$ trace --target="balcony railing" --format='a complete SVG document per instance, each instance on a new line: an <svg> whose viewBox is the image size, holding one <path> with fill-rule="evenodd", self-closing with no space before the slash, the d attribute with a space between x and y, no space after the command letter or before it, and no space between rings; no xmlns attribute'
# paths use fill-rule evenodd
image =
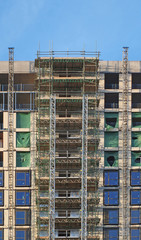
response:
<svg viewBox="0 0 141 240"><path fill-rule="evenodd" d="M105 108L118 108L118 103L105 103Z"/></svg>
<svg viewBox="0 0 141 240"><path fill-rule="evenodd" d="M132 108L141 108L141 103L132 103Z"/></svg>
<svg viewBox="0 0 141 240"><path fill-rule="evenodd" d="M34 88L34 84L14 84L14 91L34 91L35 89ZM8 91L8 84L0 84L0 91Z"/></svg>
<svg viewBox="0 0 141 240"><path fill-rule="evenodd" d="M16 104L15 106L15 103L13 107L15 111L16 110L35 110L35 108L34 104ZM0 111L8 110L8 104L6 104L0 103ZM0 128L1 130L1 125Z"/></svg>
<svg viewBox="0 0 141 240"><path fill-rule="evenodd" d="M118 89L119 88L119 84L115 84L117 83L113 84L112 83L110 84L105 84L105 89Z"/></svg>
<svg viewBox="0 0 141 240"><path fill-rule="evenodd" d="M132 84L132 89L141 89L141 84Z"/></svg>

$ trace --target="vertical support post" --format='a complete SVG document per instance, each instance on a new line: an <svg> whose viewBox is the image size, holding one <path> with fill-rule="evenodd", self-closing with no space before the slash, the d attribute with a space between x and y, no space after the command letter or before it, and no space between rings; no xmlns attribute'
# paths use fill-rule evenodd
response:
<svg viewBox="0 0 141 240"><path fill-rule="evenodd" d="M17 99L16 101L17 97L17 94L15 90L15 111L16 109L16 105Z"/></svg>
<svg viewBox="0 0 141 240"><path fill-rule="evenodd" d="M4 105L5 103L4 99L5 101L4 97L5 99L5 94L3 92L3 107L2 108L4 112L5 107Z"/></svg>
<svg viewBox="0 0 141 240"><path fill-rule="evenodd" d="M123 49L123 56L122 60L123 66L122 70L123 80L123 128L122 132L123 146L123 173L122 177L123 177L122 181L123 203L123 210L122 208L123 214L123 230L122 228L123 236L123 240L128 240L129 238L128 232L129 218L129 213L128 215L129 208L128 203L129 205L128 198L128 49L129 48L125 47Z"/></svg>
<svg viewBox="0 0 141 240"><path fill-rule="evenodd" d="M14 140L14 134L13 127L14 129L13 122L13 116L14 98L13 94L14 82L14 48L9 48L9 68L8 87L8 184L9 182L8 190L8 240L13 240L14 238L14 229L13 224L14 226L13 218L14 214L13 213L14 206L13 191L13 185L14 181L13 176L13 154L14 144L13 146Z"/></svg>
<svg viewBox="0 0 141 240"><path fill-rule="evenodd" d="M88 96L84 94L83 93L82 111L82 171L81 188L81 240L87 240L87 152L88 144L87 140L88 130Z"/></svg>
<svg viewBox="0 0 141 240"><path fill-rule="evenodd" d="M50 240L54 240L55 238L55 150L56 140L55 142L56 134L56 99L55 95L51 94L50 99L50 170L49 195L49 213L50 211L49 220L49 232Z"/></svg>

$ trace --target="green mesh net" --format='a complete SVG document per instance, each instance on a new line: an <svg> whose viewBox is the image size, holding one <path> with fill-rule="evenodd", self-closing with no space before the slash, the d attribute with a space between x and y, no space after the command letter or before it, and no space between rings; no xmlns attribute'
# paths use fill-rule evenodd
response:
<svg viewBox="0 0 141 240"><path fill-rule="evenodd" d="M17 113L16 116L16 127L19 128L30 128L30 113Z"/></svg>
<svg viewBox="0 0 141 240"><path fill-rule="evenodd" d="M132 127L135 128L141 128L141 112L136 112L138 113L132 113Z"/></svg>
<svg viewBox="0 0 141 240"><path fill-rule="evenodd" d="M28 132L17 132L16 135L16 147L19 148L23 148L30 147L30 133Z"/></svg>
<svg viewBox="0 0 141 240"><path fill-rule="evenodd" d="M105 132L104 141L105 147L118 147L118 132Z"/></svg>
<svg viewBox="0 0 141 240"><path fill-rule="evenodd" d="M111 113L105 113L105 126L106 130L109 130L114 128L118 128L119 124L118 117L118 113L113 113L109 112Z"/></svg>
<svg viewBox="0 0 141 240"><path fill-rule="evenodd" d="M132 147L141 147L141 132L132 132Z"/></svg>
<svg viewBox="0 0 141 240"><path fill-rule="evenodd" d="M105 151L104 156L104 166L111 167L118 167L118 152L110 151Z"/></svg>
<svg viewBox="0 0 141 240"><path fill-rule="evenodd" d="M30 167L30 152L16 152L16 167Z"/></svg>
<svg viewBox="0 0 141 240"><path fill-rule="evenodd" d="M131 155L131 166L141 166L141 152L137 151L135 151L133 152L132 150Z"/></svg>

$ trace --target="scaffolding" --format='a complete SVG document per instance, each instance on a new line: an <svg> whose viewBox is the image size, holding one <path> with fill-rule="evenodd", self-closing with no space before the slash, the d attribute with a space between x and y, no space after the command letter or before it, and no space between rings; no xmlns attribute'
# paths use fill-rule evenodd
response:
<svg viewBox="0 0 141 240"><path fill-rule="evenodd" d="M13 145L14 141L13 122L13 108L14 100L13 95L14 77L14 48L9 48L9 68L8 87L8 181L9 185L8 190L8 238L9 240L13 240L14 239L13 230L14 232L13 225L13 215L14 217L13 211L14 207L13 190L13 184L14 180L13 175L13 163L14 165L13 156L13 151L14 147Z"/></svg>
<svg viewBox="0 0 141 240"><path fill-rule="evenodd" d="M35 84L37 89L36 100L36 104L38 112L36 124L37 126L37 153L36 170L37 202L37 209L36 213L37 219L37 230L36 239L70 239L99 239L99 235L97 231L97 227L100 220L98 214L99 194L98 196L99 166L100 155L99 148L99 113L98 109L99 103L98 87L99 83L98 67L99 63L99 54L94 52L58 52L50 51L48 52L39 52L35 61L35 65L38 72L38 76Z"/></svg>
<svg viewBox="0 0 141 240"><path fill-rule="evenodd" d="M125 47L123 49L123 67L122 71L123 77L123 128L122 132L123 140L123 183L122 181L123 187L122 186L123 192L123 209L122 207L123 215L123 232L122 230L123 236L123 240L128 240L128 231L129 227L128 226L129 216L128 212L129 208L128 193L128 49L129 48Z"/></svg>

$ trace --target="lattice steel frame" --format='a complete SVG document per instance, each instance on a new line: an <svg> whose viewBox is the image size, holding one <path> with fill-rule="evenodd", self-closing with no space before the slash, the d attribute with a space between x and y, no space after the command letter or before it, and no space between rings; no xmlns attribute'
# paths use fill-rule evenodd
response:
<svg viewBox="0 0 141 240"><path fill-rule="evenodd" d="M49 210L50 214L49 219L49 232L50 240L54 240L55 238L55 147L56 139L55 141L56 135L56 99L55 95L51 94L50 97L50 170L49 195Z"/></svg>
<svg viewBox="0 0 141 240"><path fill-rule="evenodd" d="M88 142L87 138L88 132L88 95L83 94L82 111L82 171L81 188L81 240L86 240L87 238L87 154Z"/></svg>
<svg viewBox="0 0 141 240"><path fill-rule="evenodd" d="M128 49L129 48L125 47L123 49L123 56L122 60L123 66L122 70L123 80L123 132L122 130L123 138L123 180L122 178L123 184L123 210L122 208L123 214L123 240L128 240L128 220L129 222L128 216L129 218L128 211L128 190L127 186L128 176Z"/></svg>
<svg viewBox="0 0 141 240"><path fill-rule="evenodd" d="M8 180L9 184L8 189L8 238L9 240L13 240L14 239L14 235L13 230L14 232L13 225L13 211L14 207L13 190L13 185L14 181L13 176L13 166L14 168L13 161L13 154L14 144L13 146L14 140L13 142L14 136L13 116L14 98L13 94L14 88L14 48L9 48L9 68L8 87Z"/></svg>

